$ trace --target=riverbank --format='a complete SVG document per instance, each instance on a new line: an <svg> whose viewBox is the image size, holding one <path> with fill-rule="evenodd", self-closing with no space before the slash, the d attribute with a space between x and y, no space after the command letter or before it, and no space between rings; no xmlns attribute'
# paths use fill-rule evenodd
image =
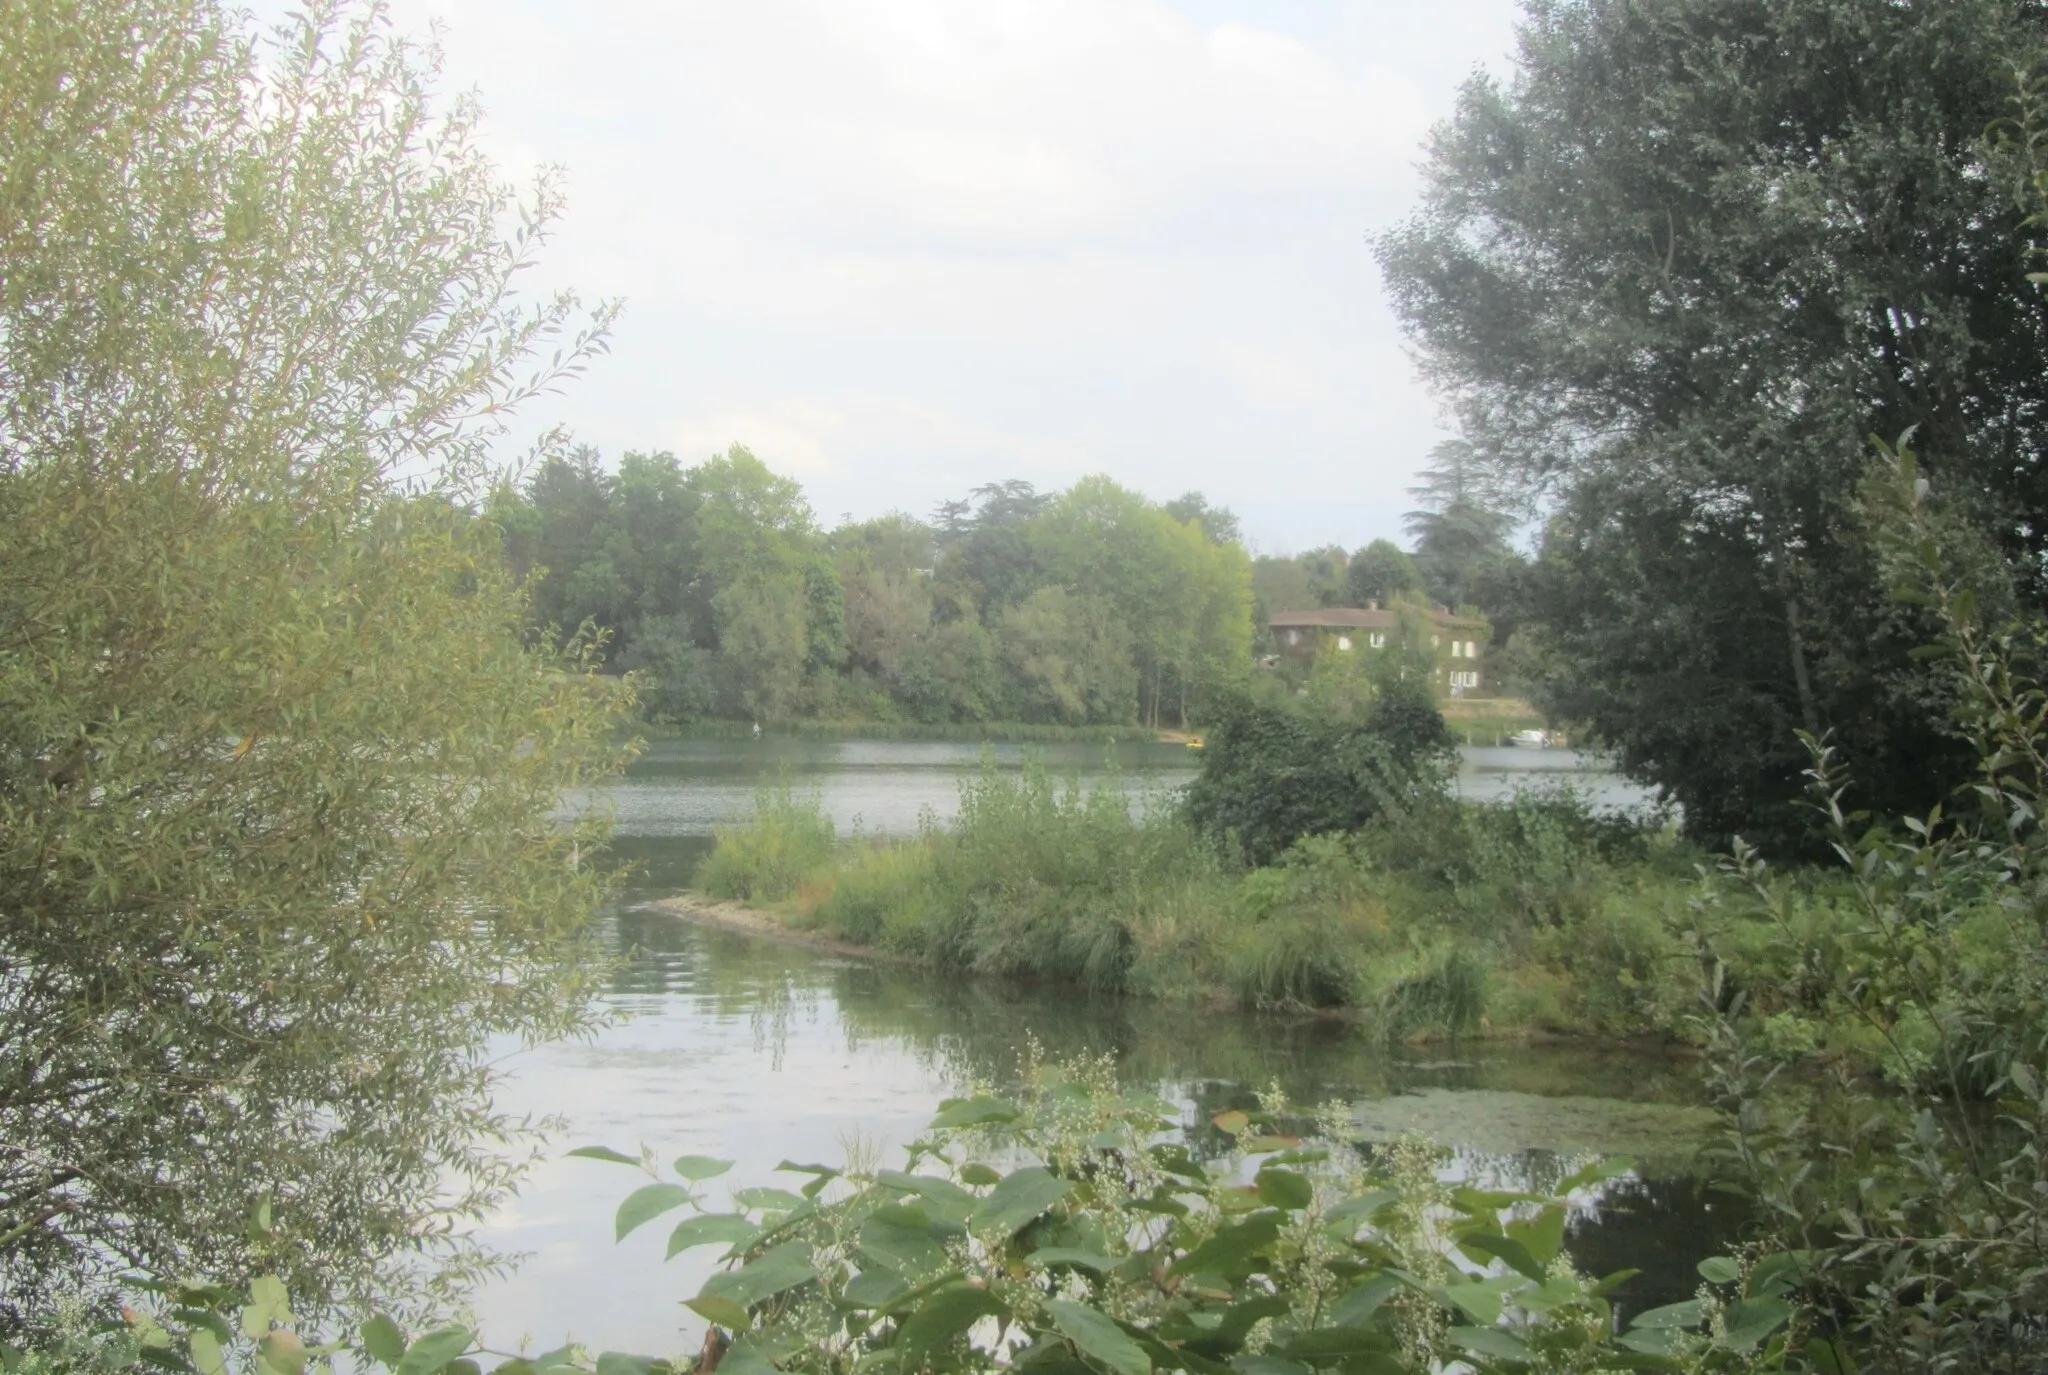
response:
<svg viewBox="0 0 2048 1375"><path fill-rule="evenodd" d="M796 719L761 724L762 736L825 740L872 740L918 742L1061 744L1076 743L1160 742L1185 743L1186 734L1131 725L1099 725L1073 726L1025 722L933 723L906 721ZM741 740L755 738L755 723L743 720L707 720L681 724L638 723L634 732L648 740Z"/></svg>

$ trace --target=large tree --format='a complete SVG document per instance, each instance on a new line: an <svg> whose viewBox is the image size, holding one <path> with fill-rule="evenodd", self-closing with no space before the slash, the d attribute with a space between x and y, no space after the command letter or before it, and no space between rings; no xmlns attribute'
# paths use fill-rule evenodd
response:
<svg viewBox="0 0 2048 1375"><path fill-rule="evenodd" d="M1962 767L1940 707L1907 656L1917 630L1890 605L1857 510L1871 436L1912 428L1940 490L2035 592L2048 543L2048 331L2024 289L2019 207L1985 133L2013 111L2015 65L2041 50L2043 6L2011 0L1531 0L1511 78L1474 77L1430 144L1423 209L1379 245L1390 288L1432 378L1454 402L1477 452L1550 505L1551 517L1525 606L1544 642L1547 702L1618 746L1624 765L1679 798L1695 831L1797 837L1802 731L1833 730L1861 780L1859 802L1889 810L1917 809L1941 796Z"/></svg>
<svg viewBox="0 0 2048 1375"><path fill-rule="evenodd" d="M162 1278L278 1270L308 1296L358 1291L505 1187L514 1127L492 1115L487 1047L495 1038L556 1034L583 1023L589 984L583 921L599 894L585 838L553 818L561 792L611 765L619 693L523 635L528 619L492 525L467 514L493 482L488 447L507 408L574 368L601 333L569 341L553 367L541 350L574 319L569 297L522 304L511 287L557 207L545 184L522 216L478 147L472 106L429 109L430 68L367 11L341 22L324 6L259 49L236 17L208 0L0 0L0 623L0 1323L28 1320L59 1283L135 1269ZM253 1240L247 1214L268 1197L279 1228Z"/></svg>

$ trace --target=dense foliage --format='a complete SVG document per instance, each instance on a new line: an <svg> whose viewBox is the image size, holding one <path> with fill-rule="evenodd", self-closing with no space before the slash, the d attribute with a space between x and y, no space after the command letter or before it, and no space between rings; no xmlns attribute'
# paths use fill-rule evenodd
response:
<svg viewBox="0 0 2048 1375"><path fill-rule="evenodd" d="M1419 797L1440 790L1450 764L1452 738L1423 681L1390 679L1355 720L1238 700L1223 707L1206 736L1202 770L1188 790L1187 809L1194 826L1220 841L1237 847L1251 865L1268 864L1304 836L1357 831L1383 812L1411 807Z"/></svg>
<svg viewBox="0 0 2048 1375"><path fill-rule="evenodd" d="M569 657L521 644L525 613L492 529L465 514L504 409L573 370L601 338L604 317L529 374L575 313L570 297L515 306L511 287L557 207L543 182L511 242L497 234L516 206L478 149L472 108L429 109L430 65L365 12L341 22L324 6L256 48L237 19L205 0L13 0L0 6L0 683L0 1327L39 1317L56 1292L118 1272L243 1280L263 1266L320 1301L350 1296L503 1192L517 1131L490 1107L487 1039L565 1033L584 1021L585 957L578 924L600 892L583 862L591 837L550 820L562 791L610 769L621 694ZM253 1234L245 1218L261 1198L278 1200L282 1228Z"/></svg>
<svg viewBox="0 0 2048 1375"><path fill-rule="evenodd" d="M1949 492L1955 542L1992 573L1984 595L2037 598L2047 524L2039 458L2048 374L2048 326L2024 282L2021 182L1995 131L2016 113L2017 75L2042 47L2041 7L2001 0L1909 5L1880 0L1547 0L1529 5L1511 77L1475 76L1430 145L1423 209L1380 243L1387 281L1433 379L1456 406L1473 451L1551 511L1523 598L1543 644L1538 667L1546 705L1617 746L1625 766L1682 801L1687 826L1720 844L1735 830L1772 845L1800 845L1816 834L1797 802L1806 758L1798 733L1828 731L1856 775L1860 807L1923 810L1966 774L1968 755L1948 729L1945 693L1908 658L1927 628L1889 598L1856 498L1871 435L1916 431L1925 462Z"/></svg>
<svg viewBox="0 0 2048 1375"><path fill-rule="evenodd" d="M564 636L601 631L609 665L642 673L648 711L656 720L835 718L953 724L1004 721L1070 725L1186 724L1208 696L1251 671L1251 575L1231 517L1192 494L1161 508L1099 476L1052 495L1020 482L994 483L942 508L931 525L900 513L821 532L798 486L739 447L687 470L670 454L627 454L613 475L586 449L548 459L520 490L502 489L493 506L517 574L532 578L537 609Z"/></svg>

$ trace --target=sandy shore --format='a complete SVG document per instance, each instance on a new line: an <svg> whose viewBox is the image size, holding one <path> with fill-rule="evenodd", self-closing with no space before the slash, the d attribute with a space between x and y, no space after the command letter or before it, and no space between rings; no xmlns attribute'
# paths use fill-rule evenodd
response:
<svg viewBox="0 0 2048 1375"><path fill-rule="evenodd" d="M691 923L864 961L911 967L919 963L911 958L792 927L780 915L733 901L716 900L702 894L686 893L655 901L652 906Z"/></svg>

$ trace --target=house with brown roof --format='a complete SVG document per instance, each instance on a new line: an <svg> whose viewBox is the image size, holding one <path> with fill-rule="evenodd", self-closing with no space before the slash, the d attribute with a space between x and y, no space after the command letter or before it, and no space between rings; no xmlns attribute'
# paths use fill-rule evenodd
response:
<svg viewBox="0 0 2048 1375"><path fill-rule="evenodd" d="M1268 622L1276 648L1285 656L1312 661L1319 652L1347 653L1380 651L1397 642L1403 622L1402 612L1373 603L1364 608L1335 607L1273 613ZM1440 607L1426 612L1430 648L1437 661L1436 687L1442 695L1452 697L1476 694L1482 686L1480 655L1491 629L1483 619L1458 616Z"/></svg>

